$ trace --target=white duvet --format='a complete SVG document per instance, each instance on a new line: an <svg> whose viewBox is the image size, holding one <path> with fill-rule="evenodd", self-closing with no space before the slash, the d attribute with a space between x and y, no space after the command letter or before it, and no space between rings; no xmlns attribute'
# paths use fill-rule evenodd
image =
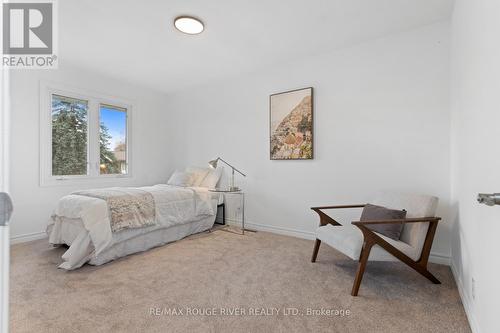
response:
<svg viewBox="0 0 500 333"><path fill-rule="evenodd" d="M214 194L205 188L193 187L180 187L162 184L138 188L152 194L155 202L156 218L156 225L135 229L130 229L112 233L109 220L106 200L84 196L71 194L60 199L54 213L56 217L50 221L47 229L50 244L65 244L64 225L64 218L71 219L80 219L86 232L75 238L70 247L62 257L64 261L59 267L66 269L74 269L79 267L89 260L116 243L117 240L126 241L127 235L133 236L159 229L187 223L211 216L216 215L211 200Z"/></svg>

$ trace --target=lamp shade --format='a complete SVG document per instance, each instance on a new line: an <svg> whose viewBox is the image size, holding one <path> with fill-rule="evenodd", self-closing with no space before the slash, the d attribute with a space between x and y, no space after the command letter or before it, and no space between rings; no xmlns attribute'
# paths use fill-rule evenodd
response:
<svg viewBox="0 0 500 333"><path fill-rule="evenodd" d="M218 161L218 157L217 159L209 161L208 163L211 168L215 169L217 167Z"/></svg>

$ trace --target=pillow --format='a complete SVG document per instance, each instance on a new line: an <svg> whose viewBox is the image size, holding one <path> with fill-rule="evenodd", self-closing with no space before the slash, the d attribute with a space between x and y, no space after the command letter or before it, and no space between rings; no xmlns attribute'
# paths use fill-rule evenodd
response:
<svg viewBox="0 0 500 333"><path fill-rule="evenodd" d="M360 221L379 220L402 219L406 218L406 210L397 210L385 208L385 207L368 204L364 207L361 216ZM370 225L366 225L366 227L372 230L390 238L395 240L399 240L403 229L403 222L398 224L390 224Z"/></svg>
<svg viewBox="0 0 500 333"><path fill-rule="evenodd" d="M193 178L191 182L190 186L201 186L202 180L206 177L210 170L207 166L207 168L195 167L187 167L185 171L186 173L190 173L193 174Z"/></svg>
<svg viewBox="0 0 500 333"><path fill-rule="evenodd" d="M177 171L175 171L169 179L167 183L168 185L172 185L185 187L190 186L193 179L193 175L189 173Z"/></svg>
<svg viewBox="0 0 500 333"><path fill-rule="evenodd" d="M218 167L215 169L211 169L203 180L200 186L212 189L215 188L220 179L222 175L223 169L222 167Z"/></svg>

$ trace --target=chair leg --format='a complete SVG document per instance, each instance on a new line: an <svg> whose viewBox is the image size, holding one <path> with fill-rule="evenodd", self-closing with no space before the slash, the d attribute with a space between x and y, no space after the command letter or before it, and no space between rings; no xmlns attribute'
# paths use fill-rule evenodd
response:
<svg viewBox="0 0 500 333"><path fill-rule="evenodd" d="M222 206L222 225L223 225L227 224L225 222L225 203L223 203Z"/></svg>
<svg viewBox="0 0 500 333"><path fill-rule="evenodd" d="M421 274L421 275L425 277L433 283L436 284L441 284L441 283L433 274L428 271L426 267L421 267L423 268L417 269L415 270Z"/></svg>
<svg viewBox="0 0 500 333"><path fill-rule="evenodd" d="M373 244L369 243L364 243L361 253L357 271L353 285L352 291L351 294L353 296L357 296L364 273L369 256L371 249L371 248Z"/></svg>
<svg viewBox="0 0 500 333"><path fill-rule="evenodd" d="M316 260L319 249L321 242L321 240L317 239L316 239L313 251L311 262L316 262Z"/></svg>

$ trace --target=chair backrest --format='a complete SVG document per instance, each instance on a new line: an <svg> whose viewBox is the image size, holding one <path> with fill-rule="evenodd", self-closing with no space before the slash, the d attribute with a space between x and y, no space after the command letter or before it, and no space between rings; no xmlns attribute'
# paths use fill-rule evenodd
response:
<svg viewBox="0 0 500 333"><path fill-rule="evenodd" d="M389 193L383 192L378 195L374 201L373 204L395 209L406 209L408 218L427 217L434 217L439 199L433 196L409 194L393 193ZM429 223L408 223L404 225L400 240L421 251L424 243L428 228Z"/></svg>

